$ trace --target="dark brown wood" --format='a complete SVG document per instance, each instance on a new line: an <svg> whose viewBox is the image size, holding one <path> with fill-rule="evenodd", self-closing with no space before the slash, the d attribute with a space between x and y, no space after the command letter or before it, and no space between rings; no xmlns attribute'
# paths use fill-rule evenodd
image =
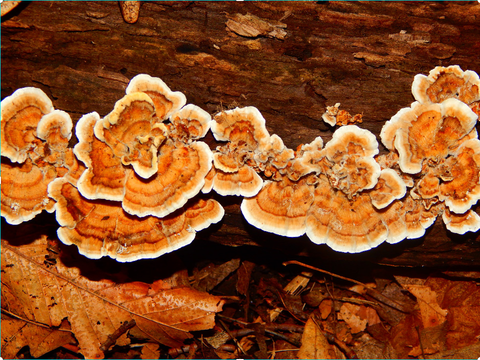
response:
<svg viewBox="0 0 480 360"><path fill-rule="evenodd" d="M268 131L279 135L288 147L295 148L320 136L327 142L335 130L320 120L326 106L341 102L341 108L353 114L363 114L363 127L378 135L385 121L413 101L410 89L414 74L427 72L438 65L457 64L480 74L480 5L477 1L463 2L147 2L142 4L139 21L131 25L123 21L118 2L24 2L2 19L1 48L2 98L11 94L15 89L26 86L41 87L52 99L56 108L69 112L75 122L83 114L96 110L102 116L111 111L116 100L122 97L129 79L141 72L160 77L173 89L184 92L188 100L213 114L223 108L252 105L258 107L266 119ZM406 240L397 245L385 245L364 254L337 254L326 247L312 245L307 238L291 239L264 233L246 224L239 210L239 199L218 197L228 212L222 224L198 235L205 238L229 245L250 244L282 248L293 254L307 254L314 257L405 266L480 265L480 243L476 234L457 236L447 232L440 220L420 240ZM255 15L268 29L255 34L242 33L238 28L239 15ZM214 139L210 134L206 141L213 146Z"/></svg>

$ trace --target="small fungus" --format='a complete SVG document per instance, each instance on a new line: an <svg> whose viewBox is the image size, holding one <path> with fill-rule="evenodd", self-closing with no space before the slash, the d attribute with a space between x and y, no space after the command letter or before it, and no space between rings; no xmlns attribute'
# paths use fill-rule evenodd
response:
<svg viewBox="0 0 480 360"><path fill-rule="evenodd" d="M415 76L412 86L412 93L416 100L422 103L440 103L449 98L455 98L469 105L474 102L480 100L480 81L479 77L475 72L470 70L464 71L457 65L445 67L437 67L429 72L428 76L421 74Z"/></svg>
<svg viewBox="0 0 480 360"><path fill-rule="evenodd" d="M386 207L391 204L394 200L403 198L406 193L406 185L402 178L392 169L382 169L378 181L374 188L369 194L373 205L378 209L382 209Z"/></svg>
<svg viewBox="0 0 480 360"><path fill-rule="evenodd" d="M236 195L250 197L258 193L262 187L263 181L254 168L257 167L254 157L259 154L262 154L272 148L272 140L265 126L265 120L258 109L251 107L237 108L231 110L223 111L215 115L211 127L214 137L219 141L229 141L226 145L218 146L214 154L214 160L215 174L213 180L213 189L221 195Z"/></svg>
<svg viewBox="0 0 480 360"><path fill-rule="evenodd" d="M183 107L186 103L186 98L184 94L177 91L173 92L160 78L155 77L145 74L139 74L130 80L126 90L126 94L137 92L142 92L146 94L151 98L155 105L155 110L159 121L163 121L167 119L176 111Z"/></svg>
<svg viewBox="0 0 480 360"><path fill-rule="evenodd" d="M328 124L332 126L339 125L339 126L350 125L358 124L363 122L362 115L358 114L352 116L351 114L344 110L339 110L340 104L341 103L337 103L333 106L327 106L326 112L322 115L322 119Z"/></svg>
<svg viewBox="0 0 480 360"><path fill-rule="evenodd" d="M134 92L127 95L117 102L112 112L108 114L105 118L98 120L95 126L95 136L110 147L114 153L115 157L120 158L123 165L132 165L136 174L143 178L147 179L154 175L158 170L158 162L157 153L158 149L166 139L167 127L163 124L157 122L154 103L147 94L140 92Z"/></svg>
<svg viewBox="0 0 480 360"><path fill-rule="evenodd" d="M480 228L480 217L474 210L469 210L463 214L457 214L446 209L443 213L442 218L448 230L454 233L460 234L464 234L467 232L477 232Z"/></svg>

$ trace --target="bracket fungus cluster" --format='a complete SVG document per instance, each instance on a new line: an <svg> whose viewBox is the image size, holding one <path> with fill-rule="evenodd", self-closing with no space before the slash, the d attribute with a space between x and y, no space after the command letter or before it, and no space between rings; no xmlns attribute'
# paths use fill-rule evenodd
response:
<svg viewBox="0 0 480 360"><path fill-rule="evenodd" d="M2 155L8 157L12 162L2 161L2 214L9 223L17 224L30 219L43 210L55 211L59 225L58 236L65 244L76 244L81 253L91 258L109 256L120 261L133 261L138 259L157 257L192 242L196 232L222 220L224 209L213 199L194 198L204 187L206 176L212 167L213 155L208 145L198 140L206 135L210 127L211 115L193 105L185 105L186 99L183 94L171 91L162 80L145 75L137 75L126 88L126 95L116 103L112 112L102 118L95 112L83 116L76 125L76 135L79 141L72 150L68 146L73 124L67 114L53 109L51 101L41 90L32 88L21 89L2 101Z"/></svg>
<svg viewBox="0 0 480 360"><path fill-rule="evenodd" d="M91 258L106 256L125 261L156 257L190 243L196 232L222 220L225 211L218 202L200 194L214 190L222 196L234 195L243 197L241 211L249 223L262 230L289 237L306 235L316 244L326 244L337 251L356 253L373 248L384 242L395 243L405 239L422 237L440 214L448 230L459 234L480 229L480 217L472 208L480 198L480 142L475 128L480 110L480 80L476 73L452 66L435 68L428 76L416 75L411 90L416 101L392 117L382 128L380 138L388 153L379 155L379 144L372 133L355 125L361 122L361 115L351 116L336 105L328 108L323 118L332 125L340 126L326 145L320 137L294 150L287 148L280 137L267 131L264 118L258 109L250 106L220 112L213 117L195 105L187 104L183 93L171 91L162 80L146 75L137 75L128 85L125 96L117 101L111 112L102 118L97 112L84 115L77 123L75 130L78 142L73 149L67 147L73 128L69 114L54 109L51 101L41 90L33 88L21 89L2 101L2 215L11 225L27 221L43 210L56 212L59 239L68 244L75 244L81 253ZM219 144L213 151L201 140L210 129Z"/></svg>

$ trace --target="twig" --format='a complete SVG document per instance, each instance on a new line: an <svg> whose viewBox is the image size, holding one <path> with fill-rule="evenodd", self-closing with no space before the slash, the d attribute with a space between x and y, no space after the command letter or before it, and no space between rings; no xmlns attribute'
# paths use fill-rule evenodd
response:
<svg viewBox="0 0 480 360"><path fill-rule="evenodd" d="M421 334L418 326L415 326L416 330L418 335L420 348L422 353L422 358L425 359L425 356L424 349L421 337Z"/></svg>
<svg viewBox="0 0 480 360"><path fill-rule="evenodd" d="M108 350L112 345L114 345L118 338L136 325L136 321L133 319L130 321L128 321L124 323L110 335L108 337L106 341L100 346L100 350L104 352Z"/></svg>
<svg viewBox="0 0 480 360"><path fill-rule="evenodd" d="M191 344L193 345L187 345L177 348L172 348L168 350L168 352L169 356L173 357L177 357L182 354L187 353L189 353L192 346L196 351L199 347L195 344ZM235 352L236 348L236 346L231 344L222 344L218 349L214 349L217 350L229 352Z"/></svg>
<svg viewBox="0 0 480 360"><path fill-rule="evenodd" d="M299 265L328 275L360 285L364 287L369 295L388 306L406 314L411 313L404 306L389 298L382 294L378 291L374 289L369 287L365 284L361 282L354 279L349 278L321 269L312 266L295 260L291 260L293 261L288 261L283 263L284 266L288 265L293 264Z"/></svg>
<svg viewBox="0 0 480 360"><path fill-rule="evenodd" d="M246 353L242 346L241 345L236 338L237 337L234 337L227 327L223 322L224 321L219 320L221 324L224 329L229 335L234 342L235 344L242 353L246 355Z"/></svg>

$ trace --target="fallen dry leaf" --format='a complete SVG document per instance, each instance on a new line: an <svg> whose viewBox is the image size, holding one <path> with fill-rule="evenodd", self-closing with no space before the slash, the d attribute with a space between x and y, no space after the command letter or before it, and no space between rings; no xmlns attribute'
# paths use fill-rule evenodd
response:
<svg viewBox="0 0 480 360"><path fill-rule="evenodd" d="M142 348L141 355L141 359L158 359L160 356L159 344L153 343L146 343Z"/></svg>
<svg viewBox="0 0 480 360"><path fill-rule="evenodd" d="M317 325L312 318L309 318L306 323L304 332L301 341L302 345L297 355L299 359L331 359L335 358L333 354L333 350L327 340L321 329Z"/></svg>
<svg viewBox="0 0 480 360"><path fill-rule="evenodd" d="M204 268L199 271L194 276L194 280L192 284L192 287L198 290L203 291L210 291L224 280L228 276L239 268L240 264L240 259L234 259L217 266L211 264Z"/></svg>
<svg viewBox="0 0 480 360"><path fill-rule="evenodd" d="M343 319L349 326L351 329L352 334L354 334L365 330L368 321L364 317L363 319L356 314L360 311L360 306L354 304L348 303L344 303L341 307L338 316L339 319Z"/></svg>
<svg viewBox="0 0 480 360"><path fill-rule="evenodd" d="M404 289L408 290L413 295L417 298L418 303L420 310L423 326L424 328L433 327L441 324L446 321L446 317L449 312L445 309L440 307L437 301L437 293L431 289L428 285L425 285L426 280L396 276L396 279Z"/></svg>
<svg viewBox="0 0 480 360"><path fill-rule="evenodd" d="M37 358L57 348L69 343L74 343L75 339L72 334L68 329L63 329L59 330L41 326L37 324L26 322L26 321L2 315L1 324L2 335L1 344L1 353L3 358L10 359L15 357L19 350L28 345L32 356Z"/></svg>
<svg viewBox="0 0 480 360"><path fill-rule="evenodd" d="M93 281L81 275L79 268L66 266L57 259L56 264L48 267L43 264L47 254L47 237L43 236L29 244L15 247L2 239L1 267L2 271L2 308L23 318L52 327L59 326L66 317L80 346L79 352L87 358L103 358L105 354L99 349L124 322L135 320L137 325L128 332L136 338L143 338L173 347L182 345L182 341L193 336L188 332L213 328L215 313L222 310L223 302L220 298L186 287L174 288L159 280L150 285L145 283L137 282L117 284L110 280ZM130 341L125 333L117 339L116 345L127 345ZM2 337L9 336L2 330Z"/></svg>

